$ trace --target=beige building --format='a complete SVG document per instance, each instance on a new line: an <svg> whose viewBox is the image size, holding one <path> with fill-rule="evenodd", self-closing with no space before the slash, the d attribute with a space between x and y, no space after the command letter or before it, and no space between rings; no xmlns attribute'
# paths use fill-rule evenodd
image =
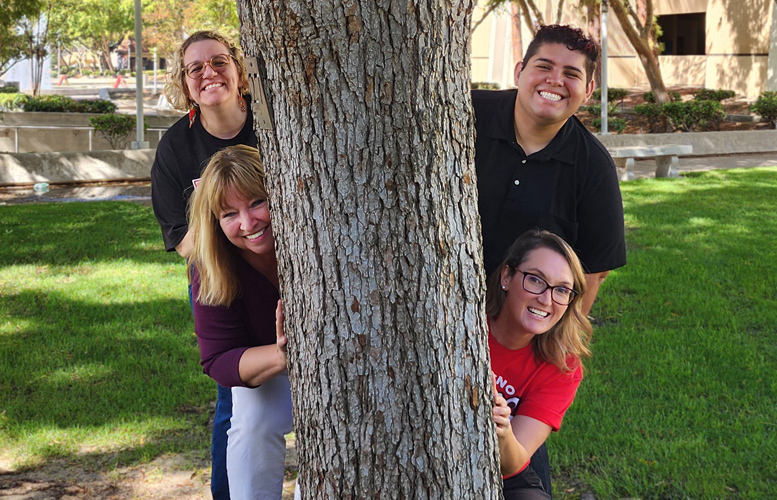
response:
<svg viewBox="0 0 777 500"><path fill-rule="evenodd" d="M666 48L659 58L664 83L669 86L688 86L735 90L739 96L754 99L764 90L777 90L777 0L653 0L655 14L663 32L660 40ZM532 36L521 16L519 24L516 6L508 5L488 15L472 34L472 82L495 82L505 89L512 85L513 68ZM635 87L648 88L648 82L641 64L611 8L608 17L608 86L613 87ZM566 0L561 23L573 24L585 30L587 24L576 0ZM535 0L547 23L553 22L559 0ZM473 17L473 23L482 18L485 0L480 0Z"/></svg>

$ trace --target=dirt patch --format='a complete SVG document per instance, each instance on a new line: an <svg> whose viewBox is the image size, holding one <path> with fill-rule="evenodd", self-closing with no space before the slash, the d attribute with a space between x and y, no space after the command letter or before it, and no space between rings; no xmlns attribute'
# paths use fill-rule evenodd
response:
<svg viewBox="0 0 777 500"><path fill-rule="evenodd" d="M41 467L23 472L6 471L0 465L0 500L134 500L143 499L166 500L210 500L210 465L208 461L181 454L159 457L147 464L116 469L109 472L100 472L62 460L54 460ZM294 484L297 473L297 455L294 441L291 437L287 442L286 475L282 500L293 500Z"/></svg>

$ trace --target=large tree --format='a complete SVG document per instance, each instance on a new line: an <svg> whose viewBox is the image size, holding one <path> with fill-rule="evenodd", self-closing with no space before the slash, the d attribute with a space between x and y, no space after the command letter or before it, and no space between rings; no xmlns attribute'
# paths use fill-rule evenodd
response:
<svg viewBox="0 0 777 500"><path fill-rule="evenodd" d="M497 499L501 488L497 446L491 414L492 400L484 308L484 285L473 159L473 120L470 101L468 39L473 1L425 2L377 2L373 0L241 0L239 9L257 119L259 143L266 168L285 311L301 485L304 498L343 499L353 498ZM262 117L260 82L264 86L269 114Z"/></svg>
<svg viewBox="0 0 777 500"><path fill-rule="evenodd" d="M667 91L662 76L658 60L659 50L659 44L657 43L656 24L652 0L635 0L635 5L629 0L609 0L609 3L625 34L637 53L645 71L649 84L659 105L669 101Z"/></svg>

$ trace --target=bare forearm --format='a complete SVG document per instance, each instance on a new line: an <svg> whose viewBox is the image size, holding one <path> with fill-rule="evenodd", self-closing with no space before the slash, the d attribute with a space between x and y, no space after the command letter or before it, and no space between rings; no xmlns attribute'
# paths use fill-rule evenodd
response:
<svg viewBox="0 0 777 500"><path fill-rule="evenodd" d="M184 258L188 258L192 251L193 247L193 237L190 229L186 234L182 240L175 248L179 255Z"/></svg>
<svg viewBox="0 0 777 500"><path fill-rule="evenodd" d="M500 471L503 476L507 476L512 475L519 471L531 458L524 446L519 443L512 432L507 432L498 436L500 452Z"/></svg>
<svg viewBox="0 0 777 500"><path fill-rule="evenodd" d="M252 388L260 385L283 371L287 368L285 355L275 343L271 345L253 347L245 351L240 359L239 366L239 374L242 381Z"/></svg>
<svg viewBox="0 0 777 500"><path fill-rule="evenodd" d="M583 298L582 310L583 314L588 315L590 312L597 296L601 284L611 271L606 271L599 273L585 274L587 287L585 295Z"/></svg>

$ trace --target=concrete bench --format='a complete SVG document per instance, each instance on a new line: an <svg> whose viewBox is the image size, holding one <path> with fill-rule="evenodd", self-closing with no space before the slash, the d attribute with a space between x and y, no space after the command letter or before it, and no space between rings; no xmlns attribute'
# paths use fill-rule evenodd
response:
<svg viewBox="0 0 777 500"><path fill-rule="evenodd" d="M629 180L633 179L634 158L648 158L655 157L656 161L655 177L678 177L677 167L679 163L678 155L691 155L694 148L690 145L665 145L663 146L645 146L617 147L607 148L619 168L618 167L620 180Z"/></svg>

